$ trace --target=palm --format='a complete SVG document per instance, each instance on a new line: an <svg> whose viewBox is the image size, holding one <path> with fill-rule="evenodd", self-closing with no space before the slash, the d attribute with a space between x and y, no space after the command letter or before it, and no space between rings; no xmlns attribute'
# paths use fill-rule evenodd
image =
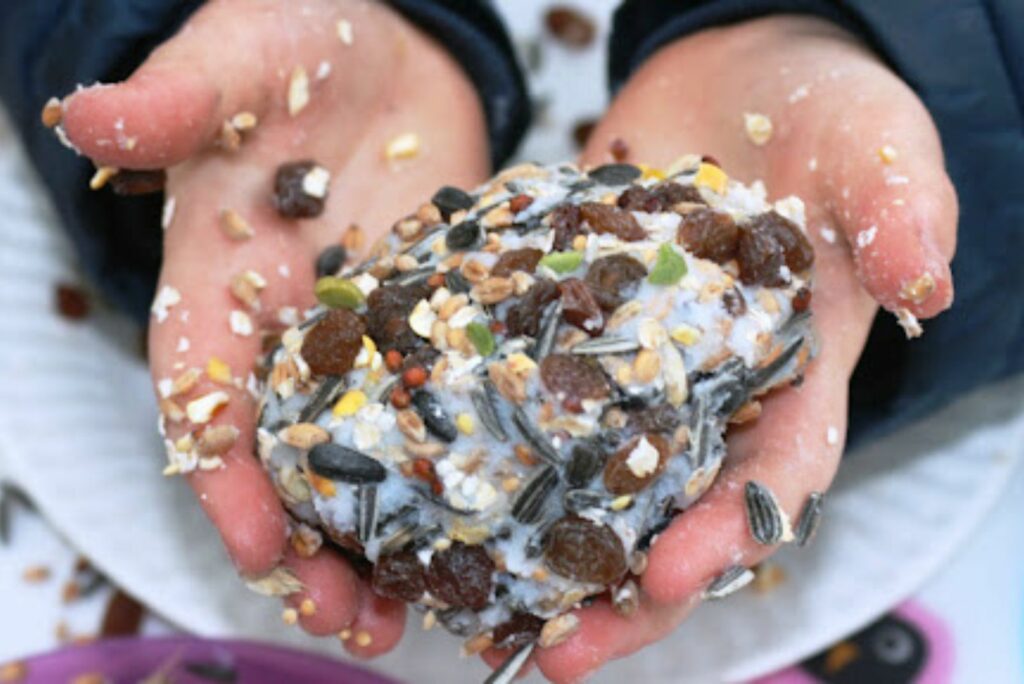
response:
<svg viewBox="0 0 1024 684"><path fill-rule="evenodd" d="M482 116L469 83L444 52L385 8L358 0L305 2L220 0L208 3L123 86L83 90L66 101L65 127L74 144L97 163L127 168L170 167L166 192L176 206L166 237L161 284L177 288L182 298L164 322L150 325L150 358L154 380L177 377L185 368L205 368L211 356L228 362L233 376L245 380L260 353L259 329L279 329L282 307L304 308L311 303L315 256L326 244L338 242L348 225L361 225L366 247L392 225L397 210L413 208L441 182L471 186L483 179L487 166ZM295 607L308 597L318 606L315 614L302 617L305 629L322 635L346 629L370 636L347 642L352 651L367 656L390 649L402 633L404 607L378 599L339 557L323 552L310 559L299 558L286 543L286 516L264 472L253 457L254 403L246 391L228 387L232 400L210 423L237 426L239 439L225 457L225 469L190 474L190 481L242 574L260 577L282 561L305 583L304 591L287 599ZM279 217L270 200L274 174L280 163L312 158L331 172L330 195L322 216L299 222ZM234 153L222 148L222 122L243 111L255 113L259 122ZM250 269L267 281L255 309L230 294L231 277ZM417 157L392 164L383 154L389 139L414 131L422 142ZM289 111L288 86L296 67L304 68L309 80L309 103L299 111ZM233 241L222 229L222 211L234 211L253 229L251 238ZM258 332L245 336L232 334L228 321L231 310L248 311ZM221 386L205 376L181 403ZM337 21L344 19L352 25L353 46L339 38ZM168 427L172 439L188 431L187 422ZM120 135L134 138L133 145L108 145Z"/></svg>

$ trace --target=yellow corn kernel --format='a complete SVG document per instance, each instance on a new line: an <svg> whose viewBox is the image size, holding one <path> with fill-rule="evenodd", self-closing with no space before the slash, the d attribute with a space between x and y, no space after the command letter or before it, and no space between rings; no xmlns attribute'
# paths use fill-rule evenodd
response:
<svg viewBox="0 0 1024 684"><path fill-rule="evenodd" d="M697 342L700 338L701 334L699 330L693 327L686 325L680 325L672 330L670 334L672 339L686 346L691 346Z"/></svg>
<svg viewBox="0 0 1024 684"><path fill-rule="evenodd" d="M335 403L332 412L335 417L347 417L353 415L367 403L367 396L360 390L349 390Z"/></svg>
<svg viewBox="0 0 1024 684"><path fill-rule="evenodd" d="M666 174L660 169L641 164L639 167L642 172L641 178L644 180L654 179L660 181L666 179Z"/></svg>
<svg viewBox="0 0 1024 684"><path fill-rule="evenodd" d="M371 358L378 350L378 349L373 339L366 335L363 335L362 338L363 345L367 352Z"/></svg>
<svg viewBox="0 0 1024 684"><path fill-rule="evenodd" d="M226 362L215 356L211 356L207 363L206 372L211 380L217 383L226 385L231 384L232 380L231 368Z"/></svg>
<svg viewBox="0 0 1024 684"><path fill-rule="evenodd" d="M475 428L474 418L468 413L461 413L457 415L455 422L458 429L465 435L473 435Z"/></svg>
<svg viewBox="0 0 1024 684"><path fill-rule="evenodd" d="M706 187L719 194L724 194L728 178L727 174L717 166L707 163L701 163L694 180L694 184L699 187Z"/></svg>
<svg viewBox="0 0 1024 684"><path fill-rule="evenodd" d="M310 483L317 492L322 496L328 498L334 497L336 494L336 487L333 481L319 476L311 472L306 473Z"/></svg>

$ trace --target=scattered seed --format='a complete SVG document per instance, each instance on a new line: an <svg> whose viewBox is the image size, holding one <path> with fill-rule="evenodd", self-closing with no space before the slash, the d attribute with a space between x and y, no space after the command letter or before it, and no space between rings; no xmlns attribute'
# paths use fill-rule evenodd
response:
<svg viewBox="0 0 1024 684"><path fill-rule="evenodd" d="M754 540L763 545L772 545L778 543L782 540L785 531L783 514L773 493L765 486L755 481L748 481L745 486L745 500L749 527Z"/></svg>
<svg viewBox="0 0 1024 684"><path fill-rule="evenodd" d="M807 546L814 537L820 524L823 510L824 496L821 492L812 492L805 503L797 519L794 535L796 544L801 547Z"/></svg>
<svg viewBox="0 0 1024 684"><path fill-rule="evenodd" d="M314 161L308 159L281 164L275 173L273 203L279 214L285 218L314 218L322 214L327 196L330 173Z"/></svg>
<svg viewBox="0 0 1024 684"><path fill-rule="evenodd" d="M496 344L493 335L490 330L486 325L475 322L470 322L466 327L466 334L479 354L484 357L490 356L496 350Z"/></svg>
<svg viewBox="0 0 1024 684"><path fill-rule="evenodd" d="M562 465L562 456L547 437L536 425L521 406L517 406L513 414L513 421L520 433L536 454L551 465L558 467Z"/></svg>
<svg viewBox="0 0 1024 684"><path fill-rule="evenodd" d="M906 308L901 307L896 310L897 321L904 331L907 339L917 338L923 334L923 328L915 315Z"/></svg>
<svg viewBox="0 0 1024 684"><path fill-rule="evenodd" d="M254 327L250 316L246 313L240 310L232 310L229 315L229 327L232 333L244 337L250 336L254 331Z"/></svg>
<svg viewBox="0 0 1024 684"><path fill-rule="evenodd" d="M657 259L648 277L649 282L656 285L673 285L679 282L687 273L686 261L682 255L677 252L675 247L670 243L663 243L658 250Z"/></svg>
<svg viewBox="0 0 1024 684"><path fill-rule="evenodd" d="M110 178L109 183L113 192L121 196L130 196L156 193L163 191L166 183L166 171L162 169L150 170L122 170Z"/></svg>
<svg viewBox="0 0 1024 684"><path fill-rule="evenodd" d="M88 315L90 308L90 302L85 292L77 286L64 283L57 283L54 292L56 309L62 317L72 320L81 320Z"/></svg>
<svg viewBox="0 0 1024 684"><path fill-rule="evenodd" d="M536 471L522 488L512 504L511 513L513 518L523 524L533 524L540 519L551 494L558 483L559 479L557 473L552 466L544 466Z"/></svg>
<svg viewBox="0 0 1024 684"><path fill-rule="evenodd" d="M297 420L301 423L315 421L327 408L333 404L338 395L344 388L344 383L339 376L331 375L324 378L312 396L299 413Z"/></svg>
<svg viewBox="0 0 1024 684"><path fill-rule="evenodd" d="M240 434L238 428L233 425L218 425L205 428L198 439L196 448L199 454L204 457L224 455L234 446Z"/></svg>
<svg viewBox="0 0 1024 684"><path fill-rule="evenodd" d="M495 406L495 395L497 391L490 380L484 380L481 388L471 391L471 399L482 423L491 435L502 442L507 442L508 435L502 424Z"/></svg>
<svg viewBox="0 0 1024 684"><path fill-rule="evenodd" d="M339 38L344 45L349 46L353 45L354 41L354 35L352 23L345 19L339 19L336 25L336 28Z"/></svg>
<svg viewBox="0 0 1024 684"><path fill-rule="evenodd" d="M437 207L444 221L448 221L452 214L461 210L469 210L475 203L472 196L460 189L450 186L444 186L434 194L431 200L432 204Z"/></svg>
<svg viewBox="0 0 1024 684"><path fill-rule="evenodd" d="M597 167L589 171L587 175L593 179L604 185L611 186L616 186L627 185L640 178L642 173L641 169L630 164L615 163Z"/></svg>
<svg viewBox="0 0 1024 684"><path fill-rule="evenodd" d="M318 278L326 276L335 276L340 272L347 259L347 251L344 246L338 244L327 246L319 255L315 262L315 272Z"/></svg>
<svg viewBox="0 0 1024 684"><path fill-rule="evenodd" d="M310 100L309 81L306 70L301 66L296 66L291 73L288 84L287 99L287 106L289 115L293 117L299 114L308 104Z"/></svg>
<svg viewBox="0 0 1024 684"><path fill-rule="evenodd" d="M307 450L312 448L317 445L325 444L331 440L331 435L324 428L312 423L297 423L284 428L279 434L279 438L286 444L302 450Z"/></svg>
<svg viewBox="0 0 1024 684"><path fill-rule="evenodd" d="M593 42L596 34L596 26L592 19L578 10L567 6L556 6L549 9L545 15L545 24L551 35L567 47L578 49L585 48Z"/></svg>
<svg viewBox="0 0 1024 684"><path fill-rule="evenodd" d="M189 402L186 406L186 414L189 420L195 424L204 424L210 420L219 410L229 402L230 397L226 392L218 390L207 394Z"/></svg>
<svg viewBox="0 0 1024 684"><path fill-rule="evenodd" d="M385 158L389 161L395 161L415 158L419 154L420 148L420 138L415 132L407 132L397 136L389 141L386 146L384 152Z"/></svg>
<svg viewBox="0 0 1024 684"><path fill-rule="evenodd" d="M755 575L751 570L741 565L732 565L725 570L709 584L703 593L703 600L716 600L724 598L744 587L754 579Z"/></svg>
<svg viewBox="0 0 1024 684"><path fill-rule="evenodd" d="M448 414L434 395L424 390L419 390L412 395L412 405L423 420L426 427L430 432L445 442L450 443L456 439L458 431Z"/></svg>
<svg viewBox="0 0 1024 684"><path fill-rule="evenodd" d="M577 355L602 355L631 353L640 349L640 344L636 340L618 336L604 336L586 340L571 346L570 353Z"/></svg>
<svg viewBox="0 0 1024 684"><path fill-rule="evenodd" d="M49 567L42 565L35 565L25 568L22 574L22 578L26 583L35 584L42 583L49 579L51 575L51 571Z"/></svg>
<svg viewBox="0 0 1024 684"><path fill-rule="evenodd" d="M41 121L46 128L53 128L57 126L61 123L63 116L63 106L62 101L55 97L51 97L45 104L41 111Z"/></svg>
<svg viewBox="0 0 1024 684"><path fill-rule="evenodd" d="M115 176L119 171L118 167L106 166L100 166L89 181L89 186L91 190L98 190L104 187L113 176Z"/></svg>
<svg viewBox="0 0 1024 684"><path fill-rule="evenodd" d="M881 161L885 164L892 164L898 157L898 151L894 146L887 144L881 147L878 151L878 155Z"/></svg>
<svg viewBox="0 0 1024 684"><path fill-rule="evenodd" d="M639 588L634 580L628 579L619 587L612 592L612 606L616 613L625 617L630 617L636 614L640 605L640 597Z"/></svg>
<svg viewBox="0 0 1024 684"><path fill-rule="evenodd" d="M488 305L499 303L509 298L514 293L514 284L511 278L493 277L488 277L473 287L470 292L470 297L475 301Z"/></svg>
<svg viewBox="0 0 1024 684"><path fill-rule="evenodd" d="M238 241L246 240L250 238L254 235L254 231L248 222L237 212L231 209L224 209L221 213L221 217L220 224L224 232L230 239Z"/></svg>

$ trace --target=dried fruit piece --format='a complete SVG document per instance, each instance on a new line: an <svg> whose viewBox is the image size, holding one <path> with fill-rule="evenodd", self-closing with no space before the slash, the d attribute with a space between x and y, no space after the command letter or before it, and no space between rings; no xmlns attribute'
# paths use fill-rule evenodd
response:
<svg viewBox="0 0 1024 684"><path fill-rule="evenodd" d="M636 259L623 253L618 253L596 259L589 267L585 279L600 307L606 312L611 313L626 300L631 298L636 288L632 287L648 273L646 267Z"/></svg>
<svg viewBox="0 0 1024 684"><path fill-rule="evenodd" d="M275 176L273 202L279 214L286 218L312 218L318 216L323 212L327 193L327 183L330 174L313 160L301 160L283 164L278 169Z"/></svg>
<svg viewBox="0 0 1024 684"><path fill-rule="evenodd" d="M539 260L539 265L546 267L559 274L563 274L571 272L577 269L583 261L583 253L579 251L565 251L563 252L553 252L544 256Z"/></svg>
<svg viewBox="0 0 1024 684"><path fill-rule="evenodd" d="M403 353L409 353L421 346L423 340L411 329L408 318L418 301L430 298L431 288L425 283L405 285L389 285L377 288L371 292L367 300L366 326L369 333L382 351L395 349Z"/></svg>
<svg viewBox="0 0 1024 684"><path fill-rule="evenodd" d="M559 286L551 280L541 279L536 281L523 297L509 308L505 321L509 334L513 336L525 335L531 337L536 337L539 331L539 324L546 308L550 303L558 299L560 295Z"/></svg>
<svg viewBox="0 0 1024 684"><path fill-rule="evenodd" d="M670 243L663 243L659 248L656 261L648 277L648 281L653 284L666 286L678 283L687 273L687 267L684 257L678 253Z"/></svg>
<svg viewBox="0 0 1024 684"><path fill-rule="evenodd" d="M521 271L532 274L544 255L541 249L528 247L504 252L492 268L490 274L497 277L510 277L514 271Z"/></svg>
<svg viewBox="0 0 1024 684"><path fill-rule="evenodd" d="M604 328L604 317L602 311L590 289L583 281L577 278L570 278L559 283L558 287L562 297L563 311L562 315L564 320L594 337L600 335Z"/></svg>
<svg viewBox="0 0 1024 684"><path fill-rule="evenodd" d="M594 232L601 234L612 234L624 241L636 241L645 239L647 236L645 231L630 212L617 207L596 202L585 202L579 205L581 218L587 223Z"/></svg>
<svg viewBox="0 0 1024 684"><path fill-rule="evenodd" d="M364 296L359 287L349 280L333 276L323 276L316 281L314 289L315 295L320 302L329 308L356 309L364 303Z"/></svg>
<svg viewBox="0 0 1024 684"><path fill-rule="evenodd" d="M56 285L54 293L56 307L60 315L68 319L77 320L83 319L88 315L90 308L89 300L83 290L73 285L62 283Z"/></svg>
<svg viewBox="0 0 1024 684"><path fill-rule="evenodd" d="M578 205L568 203L557 206L550 214L550 221L554 234L553 249L558 250L565 250L571 248L575 237L584 233L582 214Z"/></svg>
<svg viewBox="0 0 1024 684"><path fill-rule="evenodd" d="M608 585L619 579L627 570L625 551L619 538L609 526L596 524L588 520L574 516L567 516L555 523L548 533L544 550L546 565L557 574L577 581Z"/></svg>
<svg viewBox="0 0 1024 684"><path fill-rule="evenodd" d="M678 232L678 241L698 257L709 259L718 263L725 263L735 256L739 238L739 230L732 218L728 214L708 209L700 208L683 215Z"/></svg>
<svg viewBox="0 0 1024 684"><path fill-rule="evenodd" d="M535 641L539 635L544 624L544 620L531 613L514 613L510 619L494 628L493 635L494 646L501 649L516 648Z"/></svg>
<svg viewBox="0 0 1024 684"><path fill-rule="evenodd" d="M453 607L465 607L481 611L487 605L493 586L494 563L482 546L476 545L469 545L456 541L447 549L433 554L426 576L426 581L431 594Z"/></svg>
<svg viewBox="0 0 1024 684"><path fill-rule="evenodd" d="M409 602L416 602L426 590L426 582L425 569L414 551L399 551L380 556L373 568L371 586L378 595L388 598Z"/></svg>
<svg viewBox="0 0 1024 684"><path fill-rule="evenodd" d="M306 335L301 346L301 354L313 373L320 375L341 375L352 369L356 357L363 346L362 336L366 333L366 326L361 317L346 309L331 309Z"/></svg>
<svg viewBox="0 0 1024 684"><path fill-rule="evenodd" d="M784 265L791 273L799 273L813 265L814 255L813 248L799 227L775 211L769 211L755 217L740 227L737 253L736 257L740 268L740 279L747 284L761 284L774 287L784 285L788 280L782 269Z"/></svg>
<svg viewBox="0 0 1024 684"><path fill-rule="evenodd" d="M614 495L633 494L640 491L654 480L664 468L670 455L670 448L667 440L660 435L653 433L646 434L635 437L609 457L604 470L604 483L607 490Z"/></svg>
<svg viewBox="0 0 1024 684"><path fill-rule="evenodd" d="M466 331L467 335L479 354L484 357L486 357L494 353L496 345L493 335L487 326L473 321L466 326Z"/></svg>
<svg viewBox="0 0 1024 684"><path fill-rule="evenodd" d="M602 371L580 356L568 354L550 354L541 361L540 370L541 378L546 388L557 396L563 396L566 402L573 406L578 406L583 399L599 400L610 396L611 389Z"/></svg>

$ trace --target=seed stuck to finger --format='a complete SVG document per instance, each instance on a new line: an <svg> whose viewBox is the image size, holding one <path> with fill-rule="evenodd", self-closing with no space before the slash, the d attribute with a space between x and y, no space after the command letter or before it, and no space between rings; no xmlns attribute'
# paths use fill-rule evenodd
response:
<svg viewBox="0 0 1024 684"><path fill-rule="evenodd" d="M728 596L749 584L755 576L752 570L740 565L731 565L710 583L703 593L703 599L708 600L718 600Z"/></svg>
<svg viewBox="0 0 1024 684"><path fill-rule="evenodd" d="M811 492L798 517L794 534L796 544L801 547L807 546L814 537L820 524L823 510L824 496L821 492Z"/></svg>
<svg viewBox="0 0 1024 684"><path fill-rule="evenodd" d="M765 486L755 481L748 481L745 486L745 501L749 528L754 540L763 545L773 545L782 541L786 530L784 514L773 493Z"/></svg>
<svg viewBox="0 0 1024 684"><path fill-rule="evenodd" d="M291 73L288 84L287 99L287 107L289 115L293 117L299 114L308 104L310 100L309 85L309 79L306 70L301 66L296 66Z"/></svg>
<svg viewBox="0 0 1024 684"><path fill-rule="evenodd" d="M254 232L250 224L236 211L232 209L225 209L221 211L220 224L223 231L230 239L237 241L247 240L254 236Z"/></svg>
<svg viewBox="0 0 1024 684"><path fill-rule="evenodd" d="M57 126L62 122L63 114L63 104L57 97L51 97L45 104L40 114L43 125L47 128L53 128Z"/></svg>
<svg viewBox="0 0 1024 684"><path fill-rule="evenodd" d="M89 182L89 186L91 190L98 190L103 188L119 171L118 167L108 166L99 166Z"/></svg>

